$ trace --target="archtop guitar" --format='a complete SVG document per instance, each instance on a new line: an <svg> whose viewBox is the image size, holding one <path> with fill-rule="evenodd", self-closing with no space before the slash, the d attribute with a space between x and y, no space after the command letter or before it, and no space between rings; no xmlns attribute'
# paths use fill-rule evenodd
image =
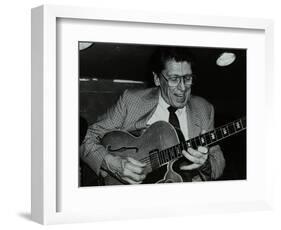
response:
<svg viewBox="0 0 281 230"><path fill-rule="evenodd" d="M168 183L189 181L188 176L185 175L186 171L180 170L179 168L181 164L188 161L182 154L182 150L186 150L190 147L195 149L199 146L205 146L209 147L228 137L232 136L246 129L246 119L245 117L219 127L213 130L181 143L179 141L176 131L172 125L163 121L159 121L154 123L139 137L134 136L128 132L118 130L107 133L102 139L102 144L110 154L118 156L131 157L147 164L145 171L147 175L143 183ZM127 184L110 173L104 179L107 185Z"/></svg>

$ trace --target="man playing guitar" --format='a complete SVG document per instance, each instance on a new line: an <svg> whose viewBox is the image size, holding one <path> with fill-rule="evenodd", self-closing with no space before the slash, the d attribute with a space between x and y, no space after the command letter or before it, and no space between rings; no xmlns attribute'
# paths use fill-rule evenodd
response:
<svg viewBox="0 0 281 230"><path fill-rule="evenodd" d="M192 85L195 75L193 71L193 60L187 49L178 47L159 47L153 56L152 61L154 82L156 87L142 90L126 90L115 105L94 124L89 127L85 139L80 148L80 157L99 175L105 178L105 184L129 184L152 183L152 181L145 181L153 169L164 165L163 161L168 163L165 169L164 177L167 178L169 173L176 168L181 180L166 179L160 182L197 181L218 179L222 174L225 166L223 153L218 145L209 146L203 142L209 140L203 138L195 145L188 145L181 149L180 153L181 157L177 162L171 160L179 157L173 158L173 154L178 154L176 148L175 153L169 152L165 155L158 154L163 150L207 132L214 130L214 108L209 102L202 98L191 94ZM123 137L122 133L115 133L114 137L106 138L106 134L115 131L122 131L129 132L137 130L145 130L149 127L153 127L151 131L145 131L142 142L139 138L133 139L129 136ZM146 148L147 153L140 156L141 148ZM167 145L163 148L159 147L155 148L152 142L157 145ZM133 145L128 139L137 142ZM115 141L115 147L110 143ZM185 171L189 176L184 176ZM149 150L146 146L152 146ZM153 157L157 155L157 160ZM167 125L163 122L170 123Z"/></svg>

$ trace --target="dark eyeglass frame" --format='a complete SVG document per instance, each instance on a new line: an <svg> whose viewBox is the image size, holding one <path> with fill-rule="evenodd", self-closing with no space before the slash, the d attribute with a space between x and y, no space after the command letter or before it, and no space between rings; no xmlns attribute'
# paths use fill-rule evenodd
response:
<svg viewBox="0 0 281 230"><path fill-rule="evenodd" d="M189 86L187 85L192 85L192 83L193 79L197 76L194 74L189 74L185 76L181 76L177 77L174 78L175 81L174 81L170 78L168 78L163 74L160 72L160 74L167 82L170 87L174 87L178 86L181 81L183 81L184 85ZM188 80L187 78L188 76Z"/></svg>

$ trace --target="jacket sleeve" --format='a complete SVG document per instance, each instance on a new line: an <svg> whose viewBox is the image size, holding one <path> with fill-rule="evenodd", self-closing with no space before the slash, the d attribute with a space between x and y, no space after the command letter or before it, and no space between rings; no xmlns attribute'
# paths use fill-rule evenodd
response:
<svg viewBox="0 0 281 230"><path fill-rule="evenodd" d="M209 148L209 160L211 167L211 179L218 179L223 173L225 166L225 160L221 149L219 145L216 145ZM207 126L208 127L206 131L210 131L214 129L214 109L212 105L210 105L210 114L209 118L210 118L208 123Z"/></svg>
<svg viewBox="0 0 281 230"><path fill-rule="evenodd" d="M120 129L121 128L126 117L127 112L126 105L127 91L125 91L114 106L109 109L101 118L99 118L97 122L88 127L87 133L79 151L81 159L90 166L90 167L98 176L100 173L100 169L104 158L107 153L106 149L101 145L100 140L106 133L116 129Z"/></svg>

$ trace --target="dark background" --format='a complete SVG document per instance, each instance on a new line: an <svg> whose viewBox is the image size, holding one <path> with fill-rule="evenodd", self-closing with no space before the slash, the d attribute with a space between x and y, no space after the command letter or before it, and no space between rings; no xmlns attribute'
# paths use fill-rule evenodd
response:
<svg viewBox="0 0 281 230"><path fill-rule="evenodd" d="M149 66L149 60L156 46L146 45L102 43L94 43L89 48L80 51L79 60L79 64L80 112L80 116L87 121L88 125L96 121L97 117L101 114L118 99L118 97L126 88L143 87L153 86L153 78ZM215 127L219 126L239 118L246 116L246 49L194 47L189 47L195 58L196 64L196 68L192 70L197 75L192 89L192 93L203 97L215 106ZM246 132L241 133L226 139L220 143L222 149L226 160L226 167L223 176L219 179L224 180L246 179ZM231 52L236 55L236 59L231 65L223 67L216 65L216 59L224 52ZM86 172L82 170L82 184L89 185L96 182L89 179L88 172L92 170L87 169ZM114 79L137 81L133 83L124 82L120 83L113 82Z"/></svg>

